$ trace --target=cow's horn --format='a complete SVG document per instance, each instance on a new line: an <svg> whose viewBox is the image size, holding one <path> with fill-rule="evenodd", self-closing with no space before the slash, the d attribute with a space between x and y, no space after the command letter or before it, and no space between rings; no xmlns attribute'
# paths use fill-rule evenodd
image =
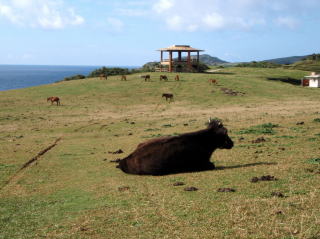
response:
<svg viewBox="0 0 320 239"><path fill-rule="evenodd" d="M210 117L208 121L209 125L210 124L212 120L211 117Z"/></svg>

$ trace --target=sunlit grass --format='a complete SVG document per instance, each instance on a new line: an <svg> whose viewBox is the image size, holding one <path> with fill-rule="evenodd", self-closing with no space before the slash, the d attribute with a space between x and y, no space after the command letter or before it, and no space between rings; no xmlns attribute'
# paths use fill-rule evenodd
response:
<svg viewBox="0 0 320 239"><path fill-rule="evenodd" d="M106 80L90 79L65 82L25 89L0 92L0 238L183 238L317 238L320 234L319 155L319 116L319 89L306 88L268 79L288 77L299 79L307 72L273 69L227 68L213 74L180 74L180 82L173 81L175 74L168 74L169 82L158 81L160 73L151 73L151 82L145 82L137 75L127 76L128 81L120 81L120 77L110 77ZM202 172L177 174L159 177L128 175L120 171L111 161L125 156L134 150L138 143L158 136L173 135L203 129L210 116L222 120L235 144L232 150L217 150L211 158L218 170ZM29 167L19 171L23 165L61 137L61 141ZM252 183L250 179L265 175L275 176L278 180ZM46 102L47 96L60 96L62 105L58 107ZM246 94L235 96L227 95L219 88L227 88ZM174 93L175 102L170 103L161 98L162 93ZM217 192L217 188L234 188L235 192ZM193 192L183 191L186 186L200 189ZM283 192L284 198L272 196L272 192ZM217 79L218 85L210 85L207 79ZM260 136L266 140L260 143L253 143ZM172 186L176 182L185 182L184 186ZM120 149L124 150L123 154L111 154Z"/></svg>

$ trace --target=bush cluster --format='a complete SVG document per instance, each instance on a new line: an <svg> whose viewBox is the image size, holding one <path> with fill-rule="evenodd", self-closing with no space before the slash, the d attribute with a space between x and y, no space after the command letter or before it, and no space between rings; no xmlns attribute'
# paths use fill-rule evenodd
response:
<svg viewBox="0 0 320 239"><path fill-rule="evenodd" d="M78 74L79 75L69 76L71 77L66 77L65 76L64 81L76 80L81 79L85 79L86 77L86 76Z"/></svg>
<svg viewBox="0 0 320 239"><path fill-rule="evenodd" d="M253 62L244 63L240 63L235 66L238 67L248 67L265 68L275 68L280 67L280 65L275 63L263 61L262 62L252 61Z"/></svg>
<svg viewBox="0 0 320 239"><path fill-rule="evenodd" d="M111 68L103 67L98 69L97 69L91 72L88 76L88 78L95 77L99 77L101 75L111 76L118 75L125 75L130 74L133 72L126 68L121 68L115 67Z"/></svg>

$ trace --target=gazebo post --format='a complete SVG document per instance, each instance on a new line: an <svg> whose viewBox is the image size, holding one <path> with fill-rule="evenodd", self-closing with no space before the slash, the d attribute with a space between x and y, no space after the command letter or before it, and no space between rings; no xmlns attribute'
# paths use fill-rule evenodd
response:
<svg viewBox="0 0 320 239"><path fill-rule="evenodd" d="M191 70L191 53L192 52L188 51L187 64L189 69Z"/></svg>
<svg viewBox="0 0 320 239"><path fill-rule="evenodd" d="M197 70L199 73L199 67L200 69L199 65L200 53L201 52L197 51Z"/></svg>
<svg viewBox="0 0 320 239"><path fill-rule="evenodd" d="M162 66L161 62L163 61L163 51L161 51L161 57L160 68L160 72L162 72Z"/></svg>
<svg viewBox="0 0 320 239"><path fill-rule="evenodd" d="M169 72L172 72L172 51L169 51Z"/></svg>

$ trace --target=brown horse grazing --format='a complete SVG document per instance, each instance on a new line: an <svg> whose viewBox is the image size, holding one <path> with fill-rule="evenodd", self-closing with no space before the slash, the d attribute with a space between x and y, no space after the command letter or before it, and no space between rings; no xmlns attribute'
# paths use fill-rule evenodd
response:
<svg viewBox="0 0 320 239"><path fill-rule="evenodd" d="M165 75L160 75L160 81L163 80L168 81L168 77Z"/></svg>
<svg viewBox="0 0 320 239"><path fill-rule="evenodd" d="M50 101L51 101L51 105L54 103L52 102L56 102L57 106L60 105L60 101L59 97L51 96L53 97L49 97L47 98L47 102Z"/></svg>
<svg viewBox="0 0 320 239"><path fill-rule="evenodd" d="M169 99L171 103L172 100L173 102L173 94L169 93L164 93L163 92L162 97L165 97L167 102L168 98Z"/></svg>
<svg viewBox="0 0 320 239"><path fill-rule="evenodd" d="M150 75L141 75L140 77L144 79L146 81L150 81L151 79Z"/></svg>
<svg viewBox="0 0 320 239"><path fill-rule="evenodd" d="M125 75L122 75L121 77L121 81L126 81L127 79Z"/></svg>
<svg viewBox="0 0 320 239"><path fill-rule="evenodd" d="M217 80L213 79L209 79L208 82L211 84L217 84L218 83Z"/></svg>
<svg viewBox="0 0 320 239"><path fill-rule="evenodd" d="M107 80L107 75L105 74L100 74L99 76L100 80Z"/></svg>
<svg viewBox="0 0 320 239"><path fill-rule="evenodd" d="M175 78L176 81L179 81L180 80L179 75L176 75Z"/></svg>

